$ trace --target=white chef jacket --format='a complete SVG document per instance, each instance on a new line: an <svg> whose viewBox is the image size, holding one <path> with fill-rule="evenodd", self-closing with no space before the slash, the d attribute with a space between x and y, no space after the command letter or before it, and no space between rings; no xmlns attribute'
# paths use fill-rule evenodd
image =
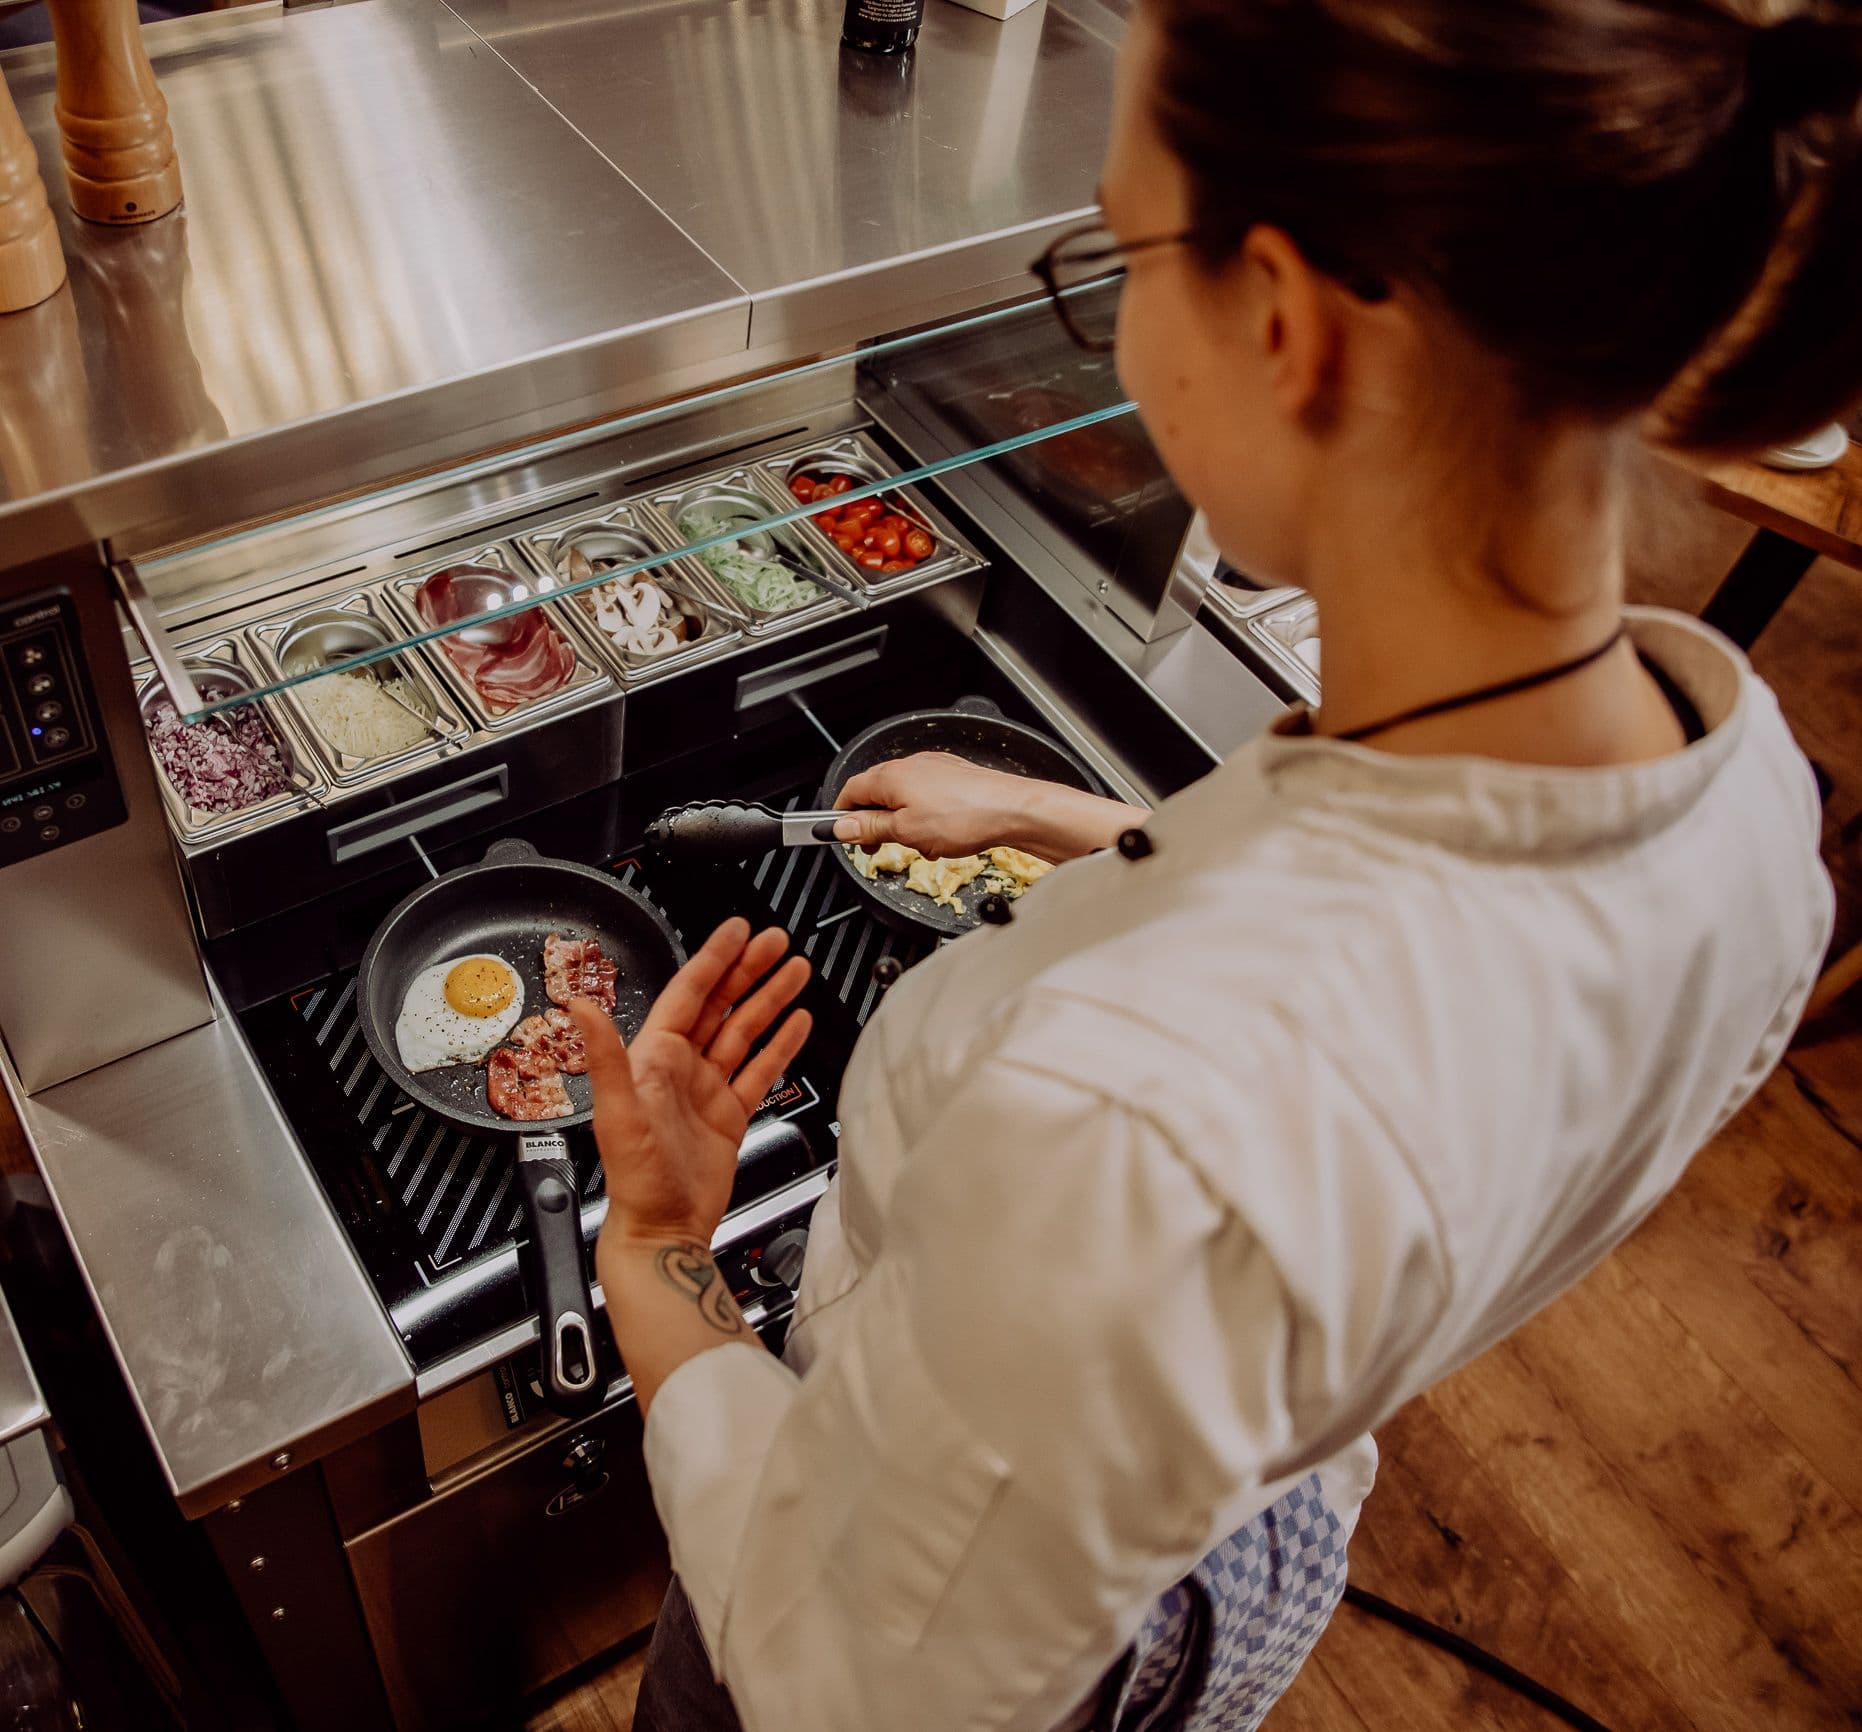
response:
<svg viewBox="0 0 1862 1732"><path fill-rule="evenodd" d="M1369 1427L1536 1312L1626 1237L1775 1063L1812 983L1833 919L1812 778L1768 690L1725 641L1685 616L1637 610L1632 635L1693 700L1710 732L1676 755L1628 767L1556 770L1472 758L1410 757L1284 733L1255 742L1152 816L1150 858L1102 854L1060 869L1019 901L1012 924L970 935L907 974L865 1033L843 1085L840 1177L817 1211L788 1362L745 1344L701 1352L664 1383L645 1428L647 1464L676 1567L748 1732L1049 1732L1078 1716L1151 1602L1215 1543L1315 1468L1347 1523L1370 1482Z"/></svg>

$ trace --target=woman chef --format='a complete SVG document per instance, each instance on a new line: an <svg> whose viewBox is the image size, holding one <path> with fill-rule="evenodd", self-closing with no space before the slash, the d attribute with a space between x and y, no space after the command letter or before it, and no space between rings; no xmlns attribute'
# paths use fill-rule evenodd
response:
<svg viewBox="0 0 1862 1732"><path fill-rule="evenodd" d="M1761 29L1712 0L1146 0L1125 44L1102 194L1108 234L1071 238L1044 267L1125 260L1119 370L1165 460L1236 566L1318 598L1325 697L1149 815L928 757L882 765L845 789L844 837L954 855L999 842L1068 862L989 928L911 970L867 1030L844 1082L840 1178L818 1210L787 1358L763 1350L709 1260L747 1114L807 1033L798 1012L746 1063L807 975L779 933L720 928L664 995L628 1058L605 1018L586 1018L611 1207L597 1253L610 1319L645 1414L647 1462L677 1571L640 1698L650 1732L933 1732L1254 1727L1314 1643L1343 1588L1345 1544L1373 1474L1372 1426L1567 1289L1637 1225L1776 1061L1831 930L1812 778L1767 691L1732 647L1695 621L1623 605L1625 480L1642 436L1696 449L1768 443L1828 420L1862 390L1862 22L1832 6Z"/></svg>

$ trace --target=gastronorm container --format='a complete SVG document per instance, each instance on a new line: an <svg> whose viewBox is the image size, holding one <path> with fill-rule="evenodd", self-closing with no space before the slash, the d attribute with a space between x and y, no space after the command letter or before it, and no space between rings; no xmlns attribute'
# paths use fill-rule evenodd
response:
<svg viewBox="0 0 1862 1732"><path fill-rule="evenodd" d="M417 647L351 670L360 677L394 677L408 706L427 724L427 737L413 745L371 757L351 755L326 736L297 688L279 695L333 782L345 786L378 776L392 775L437 756L471 729ZM360 589L309 610L281 616L247 628L257 664L270 680L293 677L317 667L338 666L355 656L389 646L402 636L400 627L369 589Z"/></svg>
<svg viewBox="0 0 1862 1732"><path fill-rule="evenodd" d="M229 813L215 813L189 804L149 746L172 826L185 844L211 840L217 843L315 805L324 784L314 757L281 712L263 698L250 705L280 750L290 788ZM265 683L255 673L236 637L222 636L184 647L181 657L203 699L211 703ZM152 713L168 694L153 664L145 661L132 667L138 704L146 731Z"/></svg>
<svg viewBox="0 0 1862 1732"><path fill-rule="evenodd" d="M1291 596L1247 616L1244 628L1251 644L1309 705L1320 701L1320 679L1317 654L1320 634L1317 604L1311 595L1295 591Z"/></svg>
<svg viewBox="0 0 1862 1732"><path fill-rule="evenodd" d="M678 560L638 574L640 580L655 583L697 629L675 649L653 657L629 653L597 623L594 590L586 589L559 598L559 603L579 627L601 661L614 669L626 685L640 684L720 651L739 640L746 612L697 560ZM669 552L675 544L651 518L629 505L611 506L516 538L515 544L547 584L573 582L569 564L571 552L579 548L590 559L607 557L630 561Z"/></svg>
<svg viewBox="0 0 1862 1732"><path fill-rule="evenodd" d="M744 612L750 633L760 635L791 628L852 604L842 591L861 587L849 581L834 558L834 550L822 547L800 523L769 529L749 527L742 539L752 552L775 553L794 566L819 574L824 581L819 600L781 612L769 612L742 601L699 555L696 560ZM654 518L662 534L673 536L672 547L702 538L687 535L680 526L682 515L700 505L714 508L729 525L739 521L754 527L785 508L752 469L739 467L652 493L644 504L635 501L635 508Z"/></svg>
<svg viewBox="0 0 1862 1732"><path fill-rule="evenodd" d="M446 653L445 638L432 640L433 658L447 685L468 716L483 727L495 728L528 721L576 705L610 684L610 677L569 619L562 614L558 601L538 604L551 629L567 642L577 659L569 680L555 691L506 709L495 709ZM438 560L387 580L386 594L392 610L415 632L432 629L417 606L416 595L423 584L436 573L468 565L483 573L469 580L479 593L475 612L541 593L537 572L506 543L494 543Z"/></svg>
<svg viewBox="0 0 1862 1732"><path fill-rule="evenodd" d="M979 568L984 562L914 486L902 485L877 496L893 512L911 519L930 534L936 544L931 555L906 571L888 574L861 567L838 548L812 520L808 524L810 535L826 545L830 558L877 596ZM788 508L800 503L790 489L790 481L798 474L814 479L845 475L858 486L884 479L897 472L871 440L858 432L815 442L759 461L758 472Z"/></svg>

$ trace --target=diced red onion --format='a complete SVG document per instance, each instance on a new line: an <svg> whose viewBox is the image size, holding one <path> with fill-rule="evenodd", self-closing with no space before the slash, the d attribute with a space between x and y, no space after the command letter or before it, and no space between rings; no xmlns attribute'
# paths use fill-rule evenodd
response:
<svg viewBox="0 0 1862 1732"><path fill-rule="evenodd" d="M159 702L148 721L148 733L153 753L176 790L191 807L220 815L234 812L289 790L291 782L278 745L256 709L246 706L211 716L198 723L183 723L173 702Z"/></svg>

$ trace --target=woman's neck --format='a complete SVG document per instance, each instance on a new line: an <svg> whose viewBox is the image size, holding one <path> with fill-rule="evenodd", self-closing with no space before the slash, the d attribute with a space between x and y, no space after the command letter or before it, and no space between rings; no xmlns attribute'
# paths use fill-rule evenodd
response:
<svg viewBox="0 0 1862 1732"><path fill-rule="evenodd" d="M1418 707L1553 667L1597 649L1621 624L1623 573L1621 489L1601 447L1553 454L1534 476L1476 512L1423 511L1411 500L1356 498L1319 512L1308 560L1308 582L1319 603L1324 701L1313 723L1318 734L1339 735L1383 723ZM1660 691L1626 641L1576 672L1545 685L1377 732L1371 743L1381 750L1419 754L1470 754L1528 763L1595 765L1645 760L1679 748L1684 736Z"/></svg>

